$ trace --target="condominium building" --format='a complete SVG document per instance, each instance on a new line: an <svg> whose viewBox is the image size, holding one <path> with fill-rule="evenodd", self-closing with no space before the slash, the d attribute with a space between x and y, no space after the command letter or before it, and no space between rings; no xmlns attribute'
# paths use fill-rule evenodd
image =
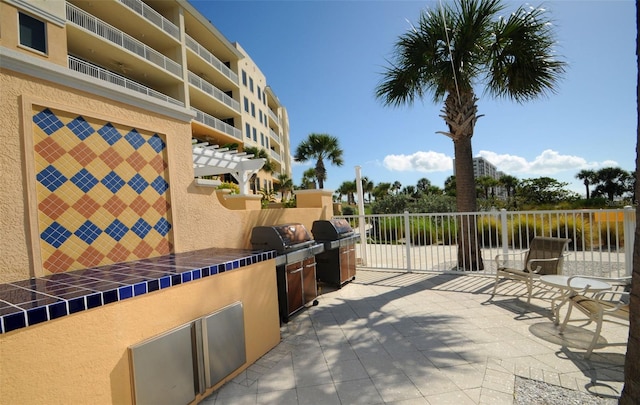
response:
<svg viewBox="0 0 640 405"><path fill-rule="evenodd" d="M272 187L274 179L281 173L291 176L288 123L286 111L261 71L239 44L230 42L187 0L157 1L125 0L103 0L97 1L75 0L62 1L1 0L3 29L0 44L4 49L3 58L15 59L15 64L24 64L23 72L28 72L27 65L36 63L45 79L60 82L64 81L54 73L60 69L73 72L77 87L95 94L96 100L106 97L155 111L175 109L175 113L191 114L191 131L194 140L241 151L247 147L264 149L271 160L273 173L259 172L251 181L252 191Z"/></svg>

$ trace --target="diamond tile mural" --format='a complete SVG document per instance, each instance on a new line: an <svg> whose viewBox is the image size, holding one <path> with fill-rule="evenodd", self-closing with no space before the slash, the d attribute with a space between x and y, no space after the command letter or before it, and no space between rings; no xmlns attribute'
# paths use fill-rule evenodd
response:
<svg viewBox="0 0 640 405"><path fill-rule="evenodd" d="M36 107L33 112L33 125L39 232L43 266L46 273L57 273L99 265L165 255L171 252L172 242L166 144L163 136L138 129L62 111Z"/></svg>

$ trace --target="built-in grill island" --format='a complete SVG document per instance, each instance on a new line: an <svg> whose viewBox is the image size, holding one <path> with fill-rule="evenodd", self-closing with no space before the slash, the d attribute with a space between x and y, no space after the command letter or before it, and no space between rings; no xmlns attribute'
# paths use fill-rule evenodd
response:
<svg viewBox="0 0 640 405"><path fill-rule="evenodd" d="M298 223L291 223L269 226L260 226L252 228L251 243L254 250L277 250L276 263L277 283L280 318L283 323L287 323L290 316L303 308L310 303L317 306L316 255L323 251L324 245L315 241L303 225Z"/></svg>
<svg viewBox="0 0 640 405"><path fill-rule="evenodd" d="M345 219L315 220L312 226L312 233L315 240L324 244L324 251L316 255L316 276L318 281L325 283L334 285L340 288L346 283L355 279L356 271L356 258L355 245L359 241L359 237Z"/></svg>

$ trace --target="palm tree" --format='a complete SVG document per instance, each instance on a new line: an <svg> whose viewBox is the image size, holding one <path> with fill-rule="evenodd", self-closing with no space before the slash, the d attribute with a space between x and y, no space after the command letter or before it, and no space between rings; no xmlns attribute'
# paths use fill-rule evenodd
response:
<svg viewBox="0 0 640 405"><path fill-rule="evenodd" d="M324 163L324 159L328 159L333 164L340 167L343 163L342 155L343 153L339 146L338 138L325 134L319 134L311 133L306 140L300 143L297 148L295 153L294 160L298 162L304 162L312 159L316 159L315 172L315 176L318 182L319 189L323 189L325 181L327 177L326 170Z"/></svg>
<svg viewBox="0 0 640 405"><path fill-rule="evenodd" d="M489 198L494 196L494 189L498 184L498 180L497 180L490 176L481 176L476 179L479 189L482 193L485 199L489 199Z"/></svg>
<svg viewBox="0 0 640 405"><path fill-rule="evenodd" d="M304 189L315 189L316 187L316 172L314 168L311 168L304 171L303 174L301 182L301 188Z"/></svg>
<svg viewBox="0 0 640 405"><path fill-rule="evenodd" d="M260 171L268 173L273 173L273 163L270 158L268 153L265 149L252 146L247 146L242 150L249 155L253 155L252 159L262 158L266 160ZM257 174L252 175L250 182L253 192L257 194L261 188L259 183L260 181Z"/></svg>
<svg viewBox="0 0 640 405"><path fill-rule="evenodd" d="M565 63L556 58L553 51L555 42L551 25L544 15L545 10L520 7L505 18L498 17L505 7L500 0L457 0L455 4L447 3L440 10L422 11L417 25L399 37L394 50L395 61L384 71L382 82L376 87L376 95L385 105L398 106L412 103L431 93L436 104L444 101L443 116L449 130L441 133L451 138L454 145L456 184L456 200L458 212L473 212L477 210L471 141L478 116L474 86L484 84L487 95L523 102L551 92L564 71ZM484 269L478 248L475 221L461 220L458 255L458 267L477 270Z"/></svg>
<svg viewBox="0 0 640 405"><path fill-rule="evenodd" d="M596 173L593 171L584 169L577 173L575 177L578 179L583 180L583 184L585 185L586 191L586 199L589 200L590 198L590 185L591 185L597 181L596 178Z"/></svg>
<svg viewBox="0 0 640 405"><path fill-rule="evenodd" d="M371 181L366 177L362 177L361 180L362 184L363 194L367 193L368 197L368 201L370 204L371 200L371 195L373 191L374 187L374 183ZM364 200L364 195L363 198Z"/></svg>
<svg viewBox="0 0 640 405"><path fill-rule="evenodd" d="M396 195L397 195L401 188L402 188L402 184L398 181L396 181L392 184L391 189Z"/></svg>
<svg viewBox="0 0 640 405"><path fill-rule="evenodd" d="M633 191L629 189L630 179L631 175L626 171L620 168L614 167L607 167L599 170L595 173L595 177L597 184L593 193L594 196L606 196L609 201L614 201L615 197L622 196L627 192Z"/></svg>
<svg viewBox="0 0 640 405"><path fill-rule="evenodd" d="M633 256L633 262L632 281L629 307L630 311L629 317L630 321L627 349L625 357L624 376L624 386L619 400L619 404L624 405L640 404L640 205L636 204L636 223ZM637 107L637 130L635 184L635 195L637 195L637 188L639 184L640 164L640 59L637 58ZM640 47L640 18L636 18L637 29L636 46L636 55ZM637 0L636 1L636 8L637 16L640 16L640 7Z"/></svg>
<svg viewBox="0 0 640 405"><path fill-rule="evenodd" d="M510 175L502 175L498 180L499 184L506 190L507 198L507 205L508 207L515 194L516 187L519 185L519 180L515 177ZM514 199L514 208L516 205Z"/></svg>
<svg viewBox="0 0 640 405"><path fill-rule="evenodd" d="M278 181L277 190L281 192L282 196L282 201L286 201L286 198L289 192L293 191L293 181L287 174L283 173L282 173L278 175L277 179Z"/></svg>

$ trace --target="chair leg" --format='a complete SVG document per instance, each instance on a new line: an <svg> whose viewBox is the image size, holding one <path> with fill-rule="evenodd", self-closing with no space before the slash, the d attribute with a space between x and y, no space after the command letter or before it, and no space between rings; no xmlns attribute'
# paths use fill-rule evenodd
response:
<svg viewBox="0 0 640 405"><path fill-rule="evenodd" d="M569 305L567 309L567 313L563 322L561 326L560 327L559 333L562 335L570 318L571 312L572 312L573 304L570 300ZM555 313L551 315L556 319L554 321L557 325L559 322L559 309L557 315Z"/></svg>
<svg viewBox="0 0 640 405"><path fill-rule="evenodd" d="M532 281L528 281L526 282L528 295L527 304L530 304L531 299L532 295L532 290L533 288Z"/></svg>
<svg viewBox="0 0 640 405"><path fill-rule="evenodd" d="M584 356L585 359L588 359L591 355L596 345L601 332L603 320L600 316L597 320L597 322L596 329L594 333L594 336L588 349Z"/></svg>
<svg viewBox="0 0 640 405"><path fill-rule="evenodd" d="M492 298L494 297L496 293L499 280L498 273L496 273L496 277L495 279L494 286L491 299Z"/></svg>

